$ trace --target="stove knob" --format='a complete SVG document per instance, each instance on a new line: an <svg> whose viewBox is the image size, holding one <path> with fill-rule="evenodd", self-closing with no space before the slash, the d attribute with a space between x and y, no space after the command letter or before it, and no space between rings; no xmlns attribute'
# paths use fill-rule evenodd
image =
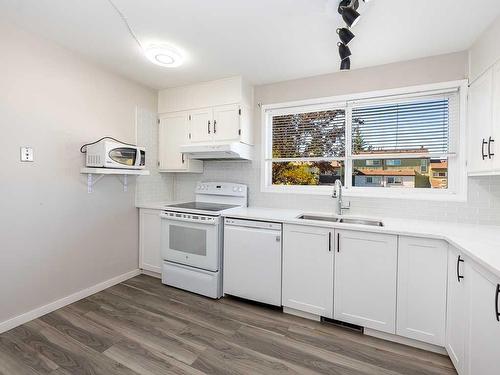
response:
<svg viewBox="0 0 500 375"><path fill-rule="evenodd" d="M235 192L239 189L235 186L233 188L234 193Z"/></svg>
<svg viewBox="0 0 500 375"><path fill-rule="evenodd" d="M242 192L243 190L242 186L241 188L240 186L238 189L239 192Z"/></svg>

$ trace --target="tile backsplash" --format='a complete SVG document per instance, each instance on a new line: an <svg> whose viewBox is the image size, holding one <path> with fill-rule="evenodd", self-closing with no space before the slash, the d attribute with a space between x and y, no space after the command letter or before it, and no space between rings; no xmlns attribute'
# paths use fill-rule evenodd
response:
<svg viewBox="0 0 500 375"><path fill-rule="evenodd" d="M146 169L150 171L150 176L137 176L136 193L136 204L150 202L169 201L173 199L173 185L174 175L165 173L159 173L157 168L158 152L158 127L156 122L157 116L156 114L140 108L138 108L136 121L137 131L137 144L146 147Z"/></svg>
<svg viewBox="0 0 500 375"><path fill-rule="evenodd" d="M147 169L151 172L150 176L137 177L136 203L194 199L194 188L198 181L225 181L245 184L249 186L249 205L254 206L280 208L292 208L306 211L329 212L334 211L334 201L330 196L316 195L266 193L260 192L260 162L256 160L252 162L238 161L204 161L204 174L159 173L157 167L158 134L155 114L139 109L137 113L137 142L147 148ZM348 214L420 219L427 220L500 225L500 176L474 177L468 179L468 202L429 201L357 197L346 197L352 203Z"/></svg>
<svg viewBox="0 0 500 375"><path fill-rule="evenodd" d="M351 208L348 213L354 215L365 215L387 217L396 217L440 221L500 225L500 176L469 178L468 195L468 202L427 201L379 198L353 197L346 197L351 203ZM194 198L194 192L195 184L199 181L224 181L248 184L249 188L249 205L253 206L300 209L306 211L332 212L334 208L334 201L330 196L316 195L266 193L260 192L260 165L258 161L251 162L229 161L207 161L203 174L175 175L174 180L174 200L190 200Z"/></svg>

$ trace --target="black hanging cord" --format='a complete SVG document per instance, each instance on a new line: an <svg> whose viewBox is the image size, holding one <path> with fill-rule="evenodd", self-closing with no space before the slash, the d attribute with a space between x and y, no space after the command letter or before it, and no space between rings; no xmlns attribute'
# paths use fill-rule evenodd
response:
<svg viewBox="0 0 500 375"><path fill-rule="evenodd" d="M105 139L110 139L123 144L130 146L137 146L132 144L123 142L112 137L106 136L105 136L93 142L85 144L81 146L80 151L82 153L86 153L86 148L87 146L95 144Z"/></svg>

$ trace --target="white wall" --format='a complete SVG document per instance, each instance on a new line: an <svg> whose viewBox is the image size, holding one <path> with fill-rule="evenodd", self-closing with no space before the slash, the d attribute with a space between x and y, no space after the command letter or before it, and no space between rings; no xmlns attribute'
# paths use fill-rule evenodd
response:
<svg viewBox="0 0 500 375"><path fill-rule="evenodd" d="M104 71L70 52L4 22L0 22L0 44L2 51L0 62L0 148L1 152L0 215L0 322L124 273L138 268L138 214L134 204L135 191L133 177L127 193L123 193L121 183L114 177L106 177L97 184L93 194L87 194L86 177L78 172L85 162L79 146L107 134L131 142L135 141L135 105L156 112L156 92ZM35 163L21 163L19 159L19 146L28 145L34 147Z"/></svg>
<svg viewBox="0 0 500 375"><path fill-rule="evenodd" d="M483 73L491 66L500 59L500 15L480 36L470 49L470 78L472 82L474 80Z"/></svg>
<svg viewBox="0 0 500 375"><path fill-rule="evenodd" d="M464 79L468 74L468 52L452 54L362 69L259 86L255 88L255 103L267 104L377 90ZM409 217L422 219L441 220L494 224L500 224L500 179L496 177L469 179L468 202L464 203L387 199L355 198L350 199L352 205L351 214L365 214L396 217ZM307 211L333 211L334 201L330 196L260 193L260 145L256 141L256 154L258 158L251 163L239 162L205 162L205 171L203 175L176 175L175 180L175 199L192 199L195 183L200 180L218 180L249 184L249 205L301 209ZM260 110L255 107L255 139L260 141Z"/></svg>

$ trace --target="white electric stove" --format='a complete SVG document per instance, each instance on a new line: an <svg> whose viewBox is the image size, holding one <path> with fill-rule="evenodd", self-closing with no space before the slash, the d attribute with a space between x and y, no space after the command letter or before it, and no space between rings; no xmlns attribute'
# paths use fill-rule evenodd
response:
<svg viewBox="0 0 500 375"><path fill-rule="evenodd" d="M166 206L161 214L162 222L161 248L163 261L162 270L162 283L213 298L220 298L222 294L222 263L223 227L221 215L223 211L237 207L246 207L248 199L246 185L215 182L205 182L197 184L195 191L195 201Z"/></svg>

